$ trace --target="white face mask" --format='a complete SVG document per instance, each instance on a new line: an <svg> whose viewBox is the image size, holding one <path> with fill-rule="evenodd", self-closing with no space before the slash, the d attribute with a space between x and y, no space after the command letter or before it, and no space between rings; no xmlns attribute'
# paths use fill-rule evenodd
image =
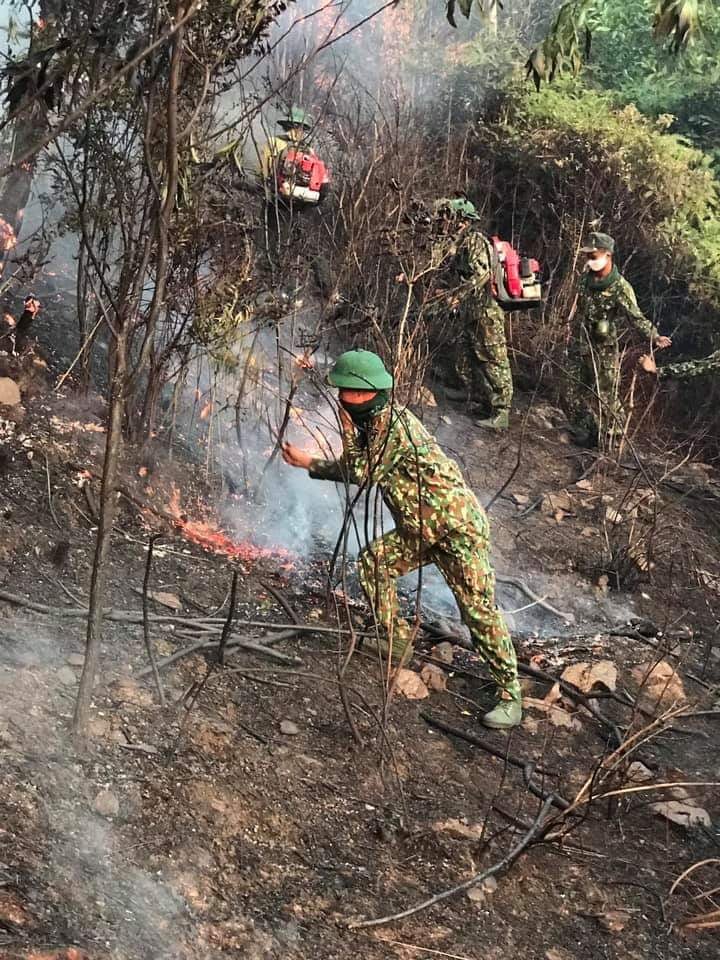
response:
<svg viewBox="0 0 720 960"><path fill-rule="evenodd" d="M609 260L608 254L604 254L596 259L591 259L587 261L587 265L590 270L594 272L600 272L605 268Z"/></svg>

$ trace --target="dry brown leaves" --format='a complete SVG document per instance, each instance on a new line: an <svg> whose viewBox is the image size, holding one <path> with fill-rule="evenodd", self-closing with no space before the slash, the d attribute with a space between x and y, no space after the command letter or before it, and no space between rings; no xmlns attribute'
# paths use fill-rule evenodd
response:
<svg viewBox="0 0 720 960"><path fill-rule="evenodd" d="M438 821L434 823L432 828L435 833L446 833L459 838L473 840L480 840L483 835L483 824L471 824L459 819L452 818L444 821Z"/></svg>
<svg viewBox="0 0 720 960"><path fill-rule="evenodd" d="M608 691L615 691L617 684L617 667L611 660L603 660L595 663L581 662L568 666L562 673L561 678L567 682L572 684L584 693L589 693L597 686L605 687Z"/></svg>
<svg viewBox="0 0 720 960"><path fill-rule="evenodd" d="M665 660L657 662L649 662L641 664L632 670L632 676L640 691L639 700L640 705L645 709L653 711L659 706L665 706L684 701L686 694L682 680L670 663Z"/></svg>
<svg viewBox="0 0 720 960"><path fill-rule="evenodd" d="M581 725L578 719L560 706L561 696L560 684L556 683L543 700L529 697L523 698L523 707L538 710L545 712L549 720L554 726L567 728L571 730L579 730Z"/></svg>
<svg viewBox="0 0 720 960"><path fill-rule="evenodd" d="M711 827L711 818L706 810L696 805L690 799L672 799L660 802L652 803L648 806L653 812L671 822L687 828L698 826Z"/></svg>

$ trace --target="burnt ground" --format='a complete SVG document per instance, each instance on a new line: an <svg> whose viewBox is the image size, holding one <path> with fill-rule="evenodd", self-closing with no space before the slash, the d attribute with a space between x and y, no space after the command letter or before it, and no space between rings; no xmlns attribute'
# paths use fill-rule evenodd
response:
<svg viewBox="0 0 720 960"><path fill-rule="evenodd" d="M275 648L302 664L277 663L243 649L230 652L226 667L213 666L213 654L185 657L162 672L168 708L160 708L151 680L137 677L146 664L141 625L108 619L89 739L76 744L69 733L84 640L84 621L68 612L88 596L94 538L93 495L82 490L81 470L99 471L104 434L91 404L27 388L26 417L17 425L2 420L0 518L0 958L338 958L433 957L574 960L589 958L707 958L717 950L717 928L689 928L684 921L717 909L718 874L720 803L718 790L717 707L711 688L719 675L715 617L720 556L713 466L668 461L652 449L619 469L600 464L576 485L593 462L565 441L548 407L519 418L506 438L481 437L461 408L427 409L425 418L454 453L485 503L520 464L491 513L498 570L521 580L575 620L571 624L537 607L513 615L520 658L556 676L576 662L613 661L619 698L638 697L634 708L602 694L592 702L630 738L675 702L689 714L638 738L636 749L612 772L599 766L612 750L608 729L573 699L553 697L550 683L526 680L527 719L510 737L482 729L476 715L489 693L480 663L456 646L446 686L420 702L395 696L381 737L383 686L376 655L362 649L347 671L349 701L365 747L355 746L336 688L337 639L305 632ZM158 532L151 586L190 619L228 611L229 559L206 552L142 503L166 511L173 485L181 486L185 506L210 495L200 467L156 452L146 477L147 450L128 452L110 579L109 604L118 612L139 611L148 537ZM278 589L303 622L334 623L325 606L326 550L300 559L247 553L242 560L236 618L286 624L289 616L265 584ZM595 771L595 795L629 787L642 789L584 803L497 880L376 930L349 930L347 920L401 911L501 860L526 831L541 805L527 785L573 799ZM198 628L157 621L150 628L160 658L186 646ZM673 651L663 659L678 671L638 693L633 668L659 659L666 636ZM707 811L706 823L689 827L668 820L649 804L669 799ZM420 713L441 719L526 765L524 769L429 726ZM508 610L530 603L516 588L505 584L499 598ZM649 769L652 783L704 783L653 791L643 781ZM627 627L630 615L654 621L655 627ZM264 629L238 626L243 636L263 637ZM48 607L31 611L7 595ZM670 892L683 870L702 865ZM174 612L153 599L154 615Z"/></svg>

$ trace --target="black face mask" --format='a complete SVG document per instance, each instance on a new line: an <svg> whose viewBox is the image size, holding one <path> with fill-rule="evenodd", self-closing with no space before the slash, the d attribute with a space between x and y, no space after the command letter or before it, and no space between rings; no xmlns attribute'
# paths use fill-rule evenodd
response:
<svg viewBox="0 0 720 960"><path fill-rule="evenodd" d="M364 425L386 406L389 398L387 391L383 390L378 392L374 397L360 403L351 403L344 401L340 401L341 406L349 413L353 421L357 425Z"/></svg>

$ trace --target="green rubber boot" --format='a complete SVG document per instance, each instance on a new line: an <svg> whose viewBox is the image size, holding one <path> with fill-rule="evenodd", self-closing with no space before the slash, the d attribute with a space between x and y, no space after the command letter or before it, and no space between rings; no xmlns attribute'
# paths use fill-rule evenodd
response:
<svg viewBox="0 0 720 960"><path fill-rule="evenodd" d="M481 717L481 723L488 728L498 730L509 730L519 725L522 720L522 703L519 698L515 699L501 699L493 710Z"/></svg>
<svg viewBox="0 0 720 960"><path fill-rule="evenodd" d="M489 418L476 421L477 426L497 431L503 431L508 429L509 425L509 410L499 410L494 415Z"/></svg>

